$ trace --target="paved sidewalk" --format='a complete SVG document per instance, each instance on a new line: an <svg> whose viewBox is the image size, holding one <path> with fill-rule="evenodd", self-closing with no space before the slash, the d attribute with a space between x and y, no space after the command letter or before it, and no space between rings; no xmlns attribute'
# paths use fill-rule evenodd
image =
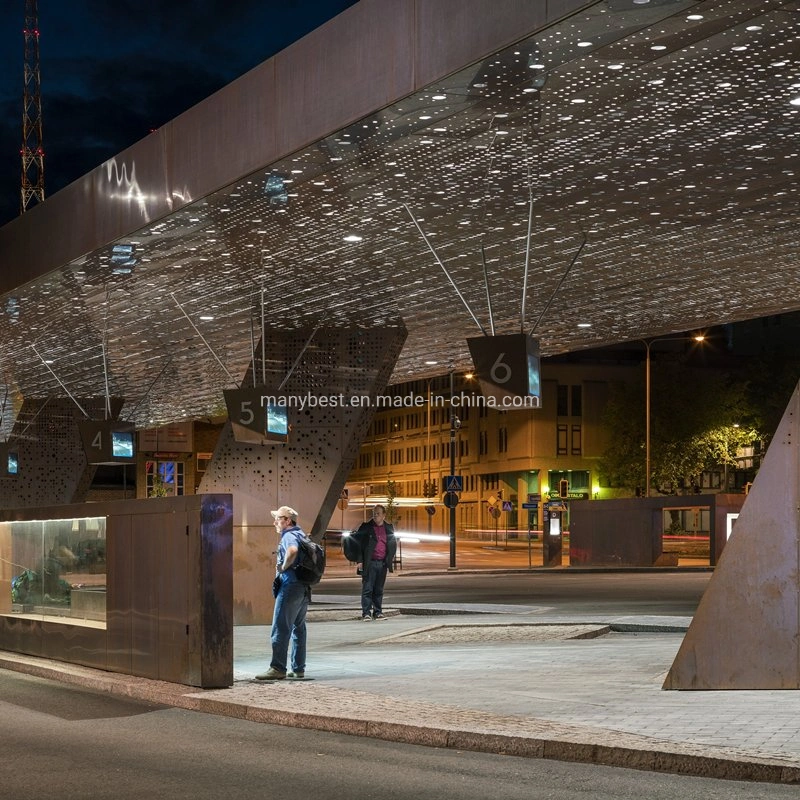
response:
<svg viewBox="0 0 800 800"><path fill-rule="evenodd" d="M310 611L308 677L313 680L264 683L253 680L269 663L267 626L238 627L235 632L234 686L226 690L201 690L1 652L0 666L164 704L264 722L435 746L593 763L729 779L800 783L800 693L791 691L665 692L660 689L690 619L632 616L565 619L544 606L441 605L392 608L386 621L360 622L355 597L327 597Z"/></svg>

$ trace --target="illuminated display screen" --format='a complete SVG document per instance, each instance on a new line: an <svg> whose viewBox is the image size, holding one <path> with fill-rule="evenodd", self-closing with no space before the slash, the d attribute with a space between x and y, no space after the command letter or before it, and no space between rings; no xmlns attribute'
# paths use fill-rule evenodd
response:
<svg viewBox="0 0 800 800"><path fill-rule="evenodd" d="M266 431L268 435L288 436L289 427L288 426L288 415L286 406L279 406L270 404L266 406L266 416L267 420Z"/></svg>
<svg viewBox="0 0 800 800"><path fill-rule="evenodd" d="M7 473L10 475L18 475L18 464L19 460L18 453L16 452L9 451L7 455Z"/></svg>
<svg viewBox="0 0 800 800"><path fill-rule="evenodd" d="M134 435L132 431L124 431L112 430L111 435L111 448L113 457L132 458L134 455Z"/></svg>

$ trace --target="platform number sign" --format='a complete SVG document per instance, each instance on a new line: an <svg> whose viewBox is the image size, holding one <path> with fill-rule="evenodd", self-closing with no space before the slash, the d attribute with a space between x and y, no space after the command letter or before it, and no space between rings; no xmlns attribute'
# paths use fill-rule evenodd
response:
<svg viewBox="0 0 800 800"><path fill-rule="evenodd" d="M226 405L235 440L239 442L262 444L288 442L290 428L287 405L283 403L263 386L238 390L228 390L224 392Z"/></svg>
<svg viewBox="0 0 800 800"><path fill-rule="evenodd" d="M92 420L79 421L78 425L86 457L89 464L97 465L104 464L120 464L135 463L136 459L135 432L135 426L131 423L120 422L111 420L96 421Z"/></svg>
<svg viewBox="0 0 800 800"><path fill-rule="evenodd" d="M476 337L467 339L475 370L482 392L489 406L507 410L541 407L540 354L538 341L526 333Z"/></svg>

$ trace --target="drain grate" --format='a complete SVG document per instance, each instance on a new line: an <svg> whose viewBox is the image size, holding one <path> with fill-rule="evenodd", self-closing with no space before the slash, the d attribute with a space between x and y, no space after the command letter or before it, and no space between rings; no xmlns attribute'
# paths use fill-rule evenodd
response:
<svg viewBox="0 0 800 800"><path fill-rule="evenodd" d="M432 643L437 644L491 642L546 642L560 640L585 639L599 637L611 632L611 627L607 625L585 624L566 624L562 625L517 623L513 624L480 624L435 625L369 641L364 644L405 643Z"/></svg>

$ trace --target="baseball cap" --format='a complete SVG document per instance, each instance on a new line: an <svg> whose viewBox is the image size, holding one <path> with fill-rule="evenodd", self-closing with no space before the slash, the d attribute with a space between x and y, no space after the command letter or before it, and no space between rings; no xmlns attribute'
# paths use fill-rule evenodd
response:
<svg viewBox="0 0 800 800"><path fill-rule="evenodd" d="M296 521L299 513L292 508L287 506L282 506L276 510L271 510L271 515L276 519L279 517L285 517L289 518L293 521Z"/></svg>

